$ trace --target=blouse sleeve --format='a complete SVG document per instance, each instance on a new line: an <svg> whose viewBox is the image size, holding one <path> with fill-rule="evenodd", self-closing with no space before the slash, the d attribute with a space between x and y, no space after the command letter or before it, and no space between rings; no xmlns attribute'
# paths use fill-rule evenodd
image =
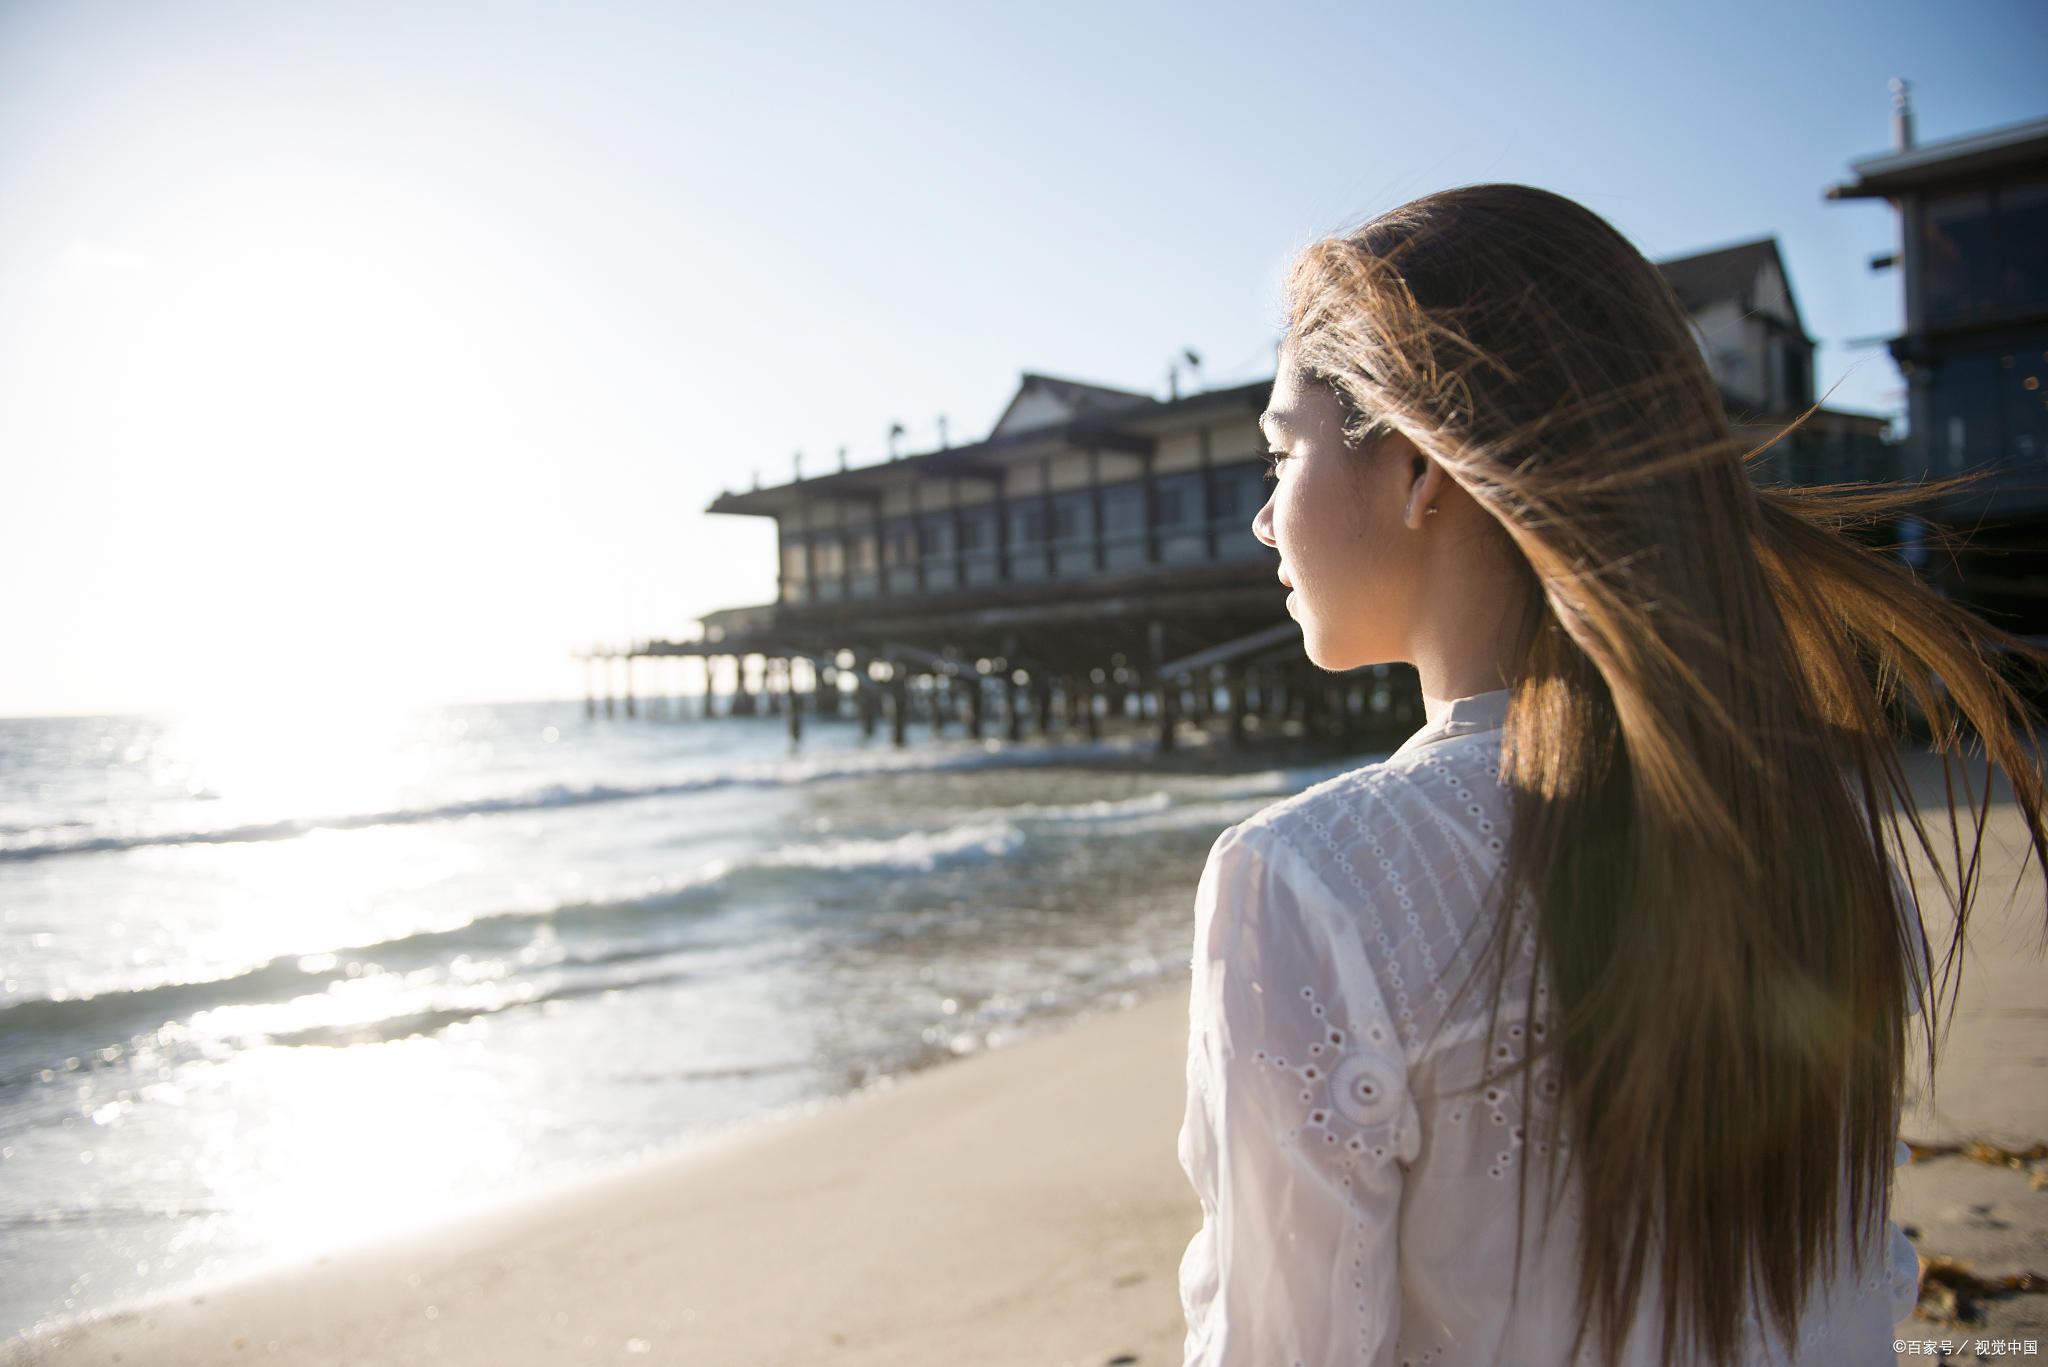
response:
<svg viewBox="0 0 2048 1367"><path fill-rule="evenodd" d="M1184 1257L1181 1275L1189 1367L1388 1362L1400 1330L1397 1231L1404 1163L1415 1157L1420 1132L1400 1046L1353 927L1356 912L1339 904L1285 840L1255 826L1226 832L1212 851L1197 894L1187 1112L1180 1140L1180 1158L1200 1197L1205 1223Z"/></svg>

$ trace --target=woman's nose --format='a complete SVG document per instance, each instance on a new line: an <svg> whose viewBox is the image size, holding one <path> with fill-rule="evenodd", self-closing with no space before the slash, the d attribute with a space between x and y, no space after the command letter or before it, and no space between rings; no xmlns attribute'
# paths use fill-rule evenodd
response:
<svg viewBox="0 0 2048 1367"><path fill-rule="evenodd" d="M1257 539L1267 546L1277 549L1277 543L1273 533L1273 504L1270 498L1253 518L1252 529Z"/></svg>

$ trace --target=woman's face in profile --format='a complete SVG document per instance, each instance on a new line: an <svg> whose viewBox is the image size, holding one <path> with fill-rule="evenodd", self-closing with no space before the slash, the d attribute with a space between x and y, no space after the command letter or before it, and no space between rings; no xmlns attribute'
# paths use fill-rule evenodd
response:
<svg viewBox="0 0 2048 1367"><path fill-rule="evenodd" d="M1410 463L1419 456L1410 442L1397 435L1383 437L1364 450L1354 450L1344 442L1342 409L1327 387L1300 375L1284 353L1269 406L1260 419L1274 464L1275 485L1252 525L1260 539L1280 552L1279 578L1289 588L1288 611L1301 625L1309 659L1326 670L1413 660L1412 639L1423 569L1419 533L1406 524L1415 483Z"/></svg>

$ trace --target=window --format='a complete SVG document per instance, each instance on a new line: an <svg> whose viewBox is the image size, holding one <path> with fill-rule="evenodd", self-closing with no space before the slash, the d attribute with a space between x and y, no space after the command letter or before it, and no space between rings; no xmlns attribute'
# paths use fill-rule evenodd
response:
<svg viewBox="0 0 2048 1367"><path fill-rule="evenodd" d="M1014 507L1010 510L1011 542L1014 546L1036 545L1045 542L1048 528L1046 512L1042 503L1035 500L1031 503Z"/></svg>
<svg viewBox="0 0 2048 1367"><path fill-rule="evenodd" d="M1163 478L1157 481L1156 491L1159 525L1163 528L1198 526L1204 520L1203 475L1198 472Z"/></svg>
<svg viewBox="0 0 2048 1367"><path fill-rule="evenodd" d="M1930 456L1938 472L1948 474L1991 465L2000 456L2000 356L1989 354L1970 354L1942 360L1935 377L1934 420Z"/></svg>
<svg viewBox="0 0 2048 1367"><path fill-rule="evenodd" d="M1752 356L1747 351L1738 348L1724 351L1716 357L1713 367L1721 387L1732 395L1750 402L1760 402L1759 388Z"/></svg>
<svg viewBox="0 0 2048 1367"><path fill-rule="evenodd" d="M1933 426L1929 455L1937 475L1996 468L2037 473L2048 460L2048 351L2016 348L1952 356L1942 361L1936 371L1933 401Z"/></svg>
<svg viewBox="0 0 2048 1367"><path fill-rule="evenodd" d="M1935 316L1976 311L1994 304L1995 265L1993 255L1991 200L1987 192L1975 192L1931 198L1924 207L1923 261L1927 308Z"/></svg>
<svg viewBox="0 0 2048 1367"><path fill-rule="evenodd" d="M950 558L955 552L955 529L952 514L933 514L920 519L921 547L923 556L927 561Z"/></svg>
<svg viewBox="0 0 2048 1367"><path fill-rule="evenodd" d="M843 543L837 535L824 535L813 538L813 569L820 578L841 576L846 567L846 558Z"/></svg>
<svg viewBox="0 0 2048 1367"><path fill-rule="evenodd" d="M1135 483L1127 483L1102 489L1102 501L1105 532L1113 538L1141 536L1145 533L1145 497L1143 485Z"/></svg>
<svg viewBox="0 0 2048 1367"><path fill-rule="evenodd" d="M996 522L993 510L981 509L960 514L959 523L959 548L963 553L978 554L991 552L995 549L996 535Z"/></svg>
<svg viewBox="0 0 2048 1367"><path fill-rule="evenodd" d="M1093 502L1091 494L1086 490L1070 492L1056 496L1053 505L1053 535L1059 541L1085 541L1093 538Z"/></svg>
<svg viewBox="0 0 2048 1367"><path fill-rule="evenodd" d="M805 558L805 542L800 538L785 538L781 548L781 580L782 596L785 601L800 601L805 594L807 581Z"/></svg>
<svg viewBox="0 0 2048 1367"><path fill-rule="evenodd" d="M1788 338L1778 339L1782 408L1802 408L1811 404L1810 354Z"/></svg>
<svg viewBox="0 0 2048 1367"><path fill-rule="evenodd" d="M998 582L1001 577L998 549L998 521L993 507L983 507L960 513L959 526L960 547L963 557L961 568L968 586Z"/></svg>
<svg viewBox="0 0 2048 1367"><path fill-rule="evenodd" d="M2001 257L2001 296L2008 303L2030 302L2048 298L2048 180L2003 187L1998 196Z"/></svg>
<svg viewBox="0 0 2048 1367"><path fill-rule="evenodd" d="M1211 523L1216 558L1227 561L1272 560L1274 553L1257 540L1251 529L1252 520L1267 500L1270 488L1266 477L1267 467L1261 461L1217 468L1212 474L1215 497Z"/></svg>
<svg viewBox="0 0 2048 1367"><path fill-rule="evenodd" d="M1930 198L1923 208L1923 297L1930 317L1961 315L2048 298L2048 180L2029 180L1983 190Z"/></svg>
<svg viewBox="0 0 2048 1367"><path fill-rule="evenodd" d="M2048 351L2017 351L2000 356L2000 373L2004 399L2005 461L2014 467L2038 471L2048 460Z"/></svg>
<svg viewBox="0 0 2048 1367"><path fill-rule="evenodd" d="M1103 568L1113 571L1129 570L1145 566L1150 560L1146 523L1146 492L1142 483L1131 482L1105 487L1100 491L1103 526Z"/></svg>
<svg viewBox="0 0 2048 1367"><path fill-rule="evenodd" d="M1212 520L1227 524L1248 523L1264 504L1268 496L1264 464L1229 465L1215 470L1212 475L1215 505L1211 511Z"/></svg>

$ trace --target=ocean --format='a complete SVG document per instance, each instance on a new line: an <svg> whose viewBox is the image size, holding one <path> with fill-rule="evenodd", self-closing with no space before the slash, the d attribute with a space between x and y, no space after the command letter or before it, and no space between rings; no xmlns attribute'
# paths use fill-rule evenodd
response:
<svg viewBox="0 0 2048 1367"><path fill-rule="evenodd" d="M777 719L589 721L580 704L521 704L340 716L291 710L185 722L124 718L0 720L0 1311L17 1334L174 1294L280 1260L376 1239L699 1142L706 1136L1123 1006L1186 976L1192 889L1214 836L1277 799L1362 760L1155 761L1143 733L1073 743L915 738L901 750L847 722L812 721L798 746Z"/></svg>

